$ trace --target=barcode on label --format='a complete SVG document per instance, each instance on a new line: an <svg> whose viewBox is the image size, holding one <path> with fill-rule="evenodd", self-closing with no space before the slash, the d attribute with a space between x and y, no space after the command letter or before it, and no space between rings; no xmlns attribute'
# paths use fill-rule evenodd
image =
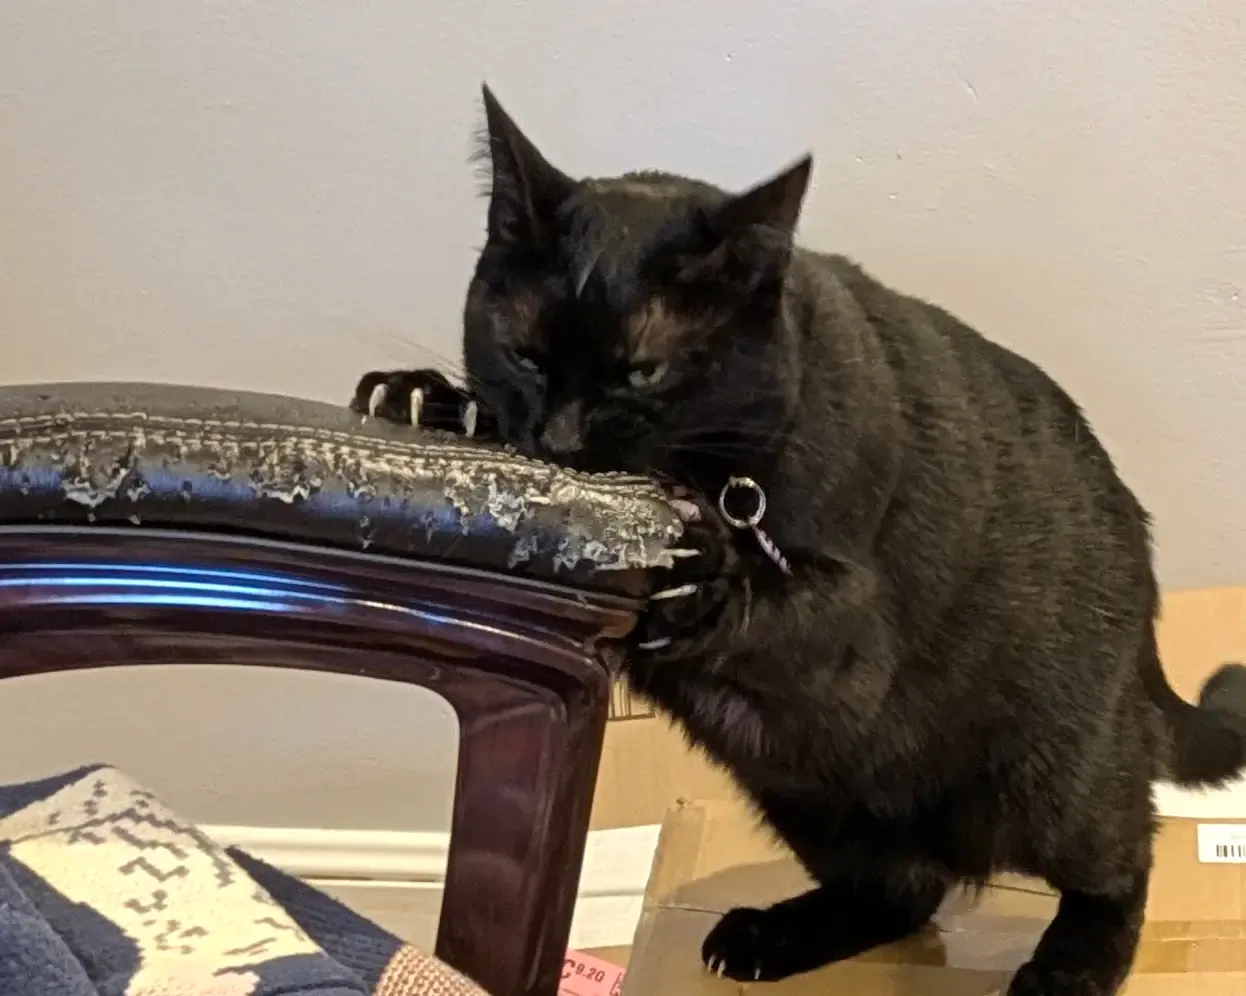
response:
<svg viewBox="0 0 1246 996"><path fill-rule="evenodd" d="M1201 863L1217 863L1246 864L1246 824L1198 824L1197 831L1198 858Z"/></svg>

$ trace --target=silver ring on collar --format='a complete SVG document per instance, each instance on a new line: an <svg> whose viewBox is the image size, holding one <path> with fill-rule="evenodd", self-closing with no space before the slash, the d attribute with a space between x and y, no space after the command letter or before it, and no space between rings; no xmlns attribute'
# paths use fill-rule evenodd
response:
<svg viewBox="0 0 1246 996"><path fill-rule="evenodd" d="M764 491L758 483L749 477L730 477L723 487L718 500L718 508L727 524L738 530L756 528L763 520L767 507L767 499ZM734 491L751 491L756 507L747 517L736 516L729 511L727 505L728 496Z"/></svg>

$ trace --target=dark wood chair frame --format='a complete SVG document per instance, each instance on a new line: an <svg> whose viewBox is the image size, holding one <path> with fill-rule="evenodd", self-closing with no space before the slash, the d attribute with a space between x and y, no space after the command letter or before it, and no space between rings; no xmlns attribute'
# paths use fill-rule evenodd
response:
<svg viewBox="0 0 1246 996"><path fill-rule="evenodd" d="M461 730L450 852L436 953L496 996L553 996L558 987L575 901L609 700L609 679L600 641L631 628L640 605L624 597L593 594L462 568L291 543L199 532L92 526L0 526L0 677L120 665L175 662L253 665L318 670L421 685L442 695L456 711Z"/></svg>

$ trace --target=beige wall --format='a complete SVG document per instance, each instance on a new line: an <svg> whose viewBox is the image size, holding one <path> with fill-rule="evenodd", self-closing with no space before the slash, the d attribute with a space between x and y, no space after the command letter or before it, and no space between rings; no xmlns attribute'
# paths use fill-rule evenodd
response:
<svg viewBox="0 0 1246 996"><path fill-rule="evenodd" d="M216 666L163 666L35 676L0 683L0 782L37 777L95 761L107 761L138 778L180 812L202 823L235 826L315 827L338 830L448 830L453 794L453 766L458 736L457 720L443 699L423 689L327 674Z"/></svg>
<svg viewBox="0 0 1246 996"><path fill-rule="evenodd" d="M743 185L812 144L817 174L803 229L807 242L852 253L896 284L936 299L1047 365L1080 397L1156 517L1162 572L1170 587L1246 581L1246 459L1246 100L1246 23L1235 0L1192 5L1184 0L945 0L774 0L770 3L453 0L338 2L103 0L94 4L9 0L0 5L0 380L144 378L251 387L337 400L362 368L455 355L460 297L482 226L466 156L480 78L488 77L517 118L568 171L587 172L660 165ZM325 825L419 824L432 801L398 814L383 797L433 764L448 778L450 741L425 705L404 713L391 695L330 689L319 679L279 676L271 686L219 676L166 679L185 719L228 739L230 704L263 695L287 721L260 744L273 785L308 786L264 805L242 768L210 768L198 741L184 745L192 783L214 786L197 815L216 822L319 821ZM100 712L144 726L132 696L149 694L157 679L114 675L114 686L65 683L38 708L72 710L76 751L123 756L173 782L169 758L143 754L141 729L124 741L91 732ZM0 777L36 752L7 716L36 702L5 689L0 696ZM318 799L311 747L322 742L360 776ZM323 733L354 695L336 734Z"/></svg>

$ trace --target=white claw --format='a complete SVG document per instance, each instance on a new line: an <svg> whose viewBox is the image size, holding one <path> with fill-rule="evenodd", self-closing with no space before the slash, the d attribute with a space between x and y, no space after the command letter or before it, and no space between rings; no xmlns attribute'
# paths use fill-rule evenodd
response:
<svg viewBox="0 0 1246 996"><path fill-rule="evenodd" d="M382 382L377 384L372 390L369 397L368 406L368 415L374 418L378 409L385 401L388 392L388 388L386 384Z"/></svg>
<svg viewBox="0 0 1246 996"><path fill-rule="evenodd" d="M705 967L708 972L715 975L718 961L716 958L711 958L705 963Z"/></svg>
<svg viewBox="0 0 1246 996"><path fill-rule="evenodd" d="M637 645L639 649L647 651L656 650L669 646L671 642L671 638L662 638L660 639L646 642Z"/></svg>
<svg viewBox="0 0 1246 996"><path fill-rule="evenodd" d="M761 975L761 970L760 966L754 968L754 981L760 981Z"/></svg>
<svg viewBox="0 0 1246 996"><path fill-rule="evenodd" d="M410 422L412 426L419 426L424 398L424 392L422 388L414 388L410 395Z"/></svg>
<svg viewBox="0 0 1246 996"><path fill-rule="evenodd" d="M699 585L695 583L688 583L683 585L659 591L650 596L650 600L662 600L683 597L694 594L698 591Z"/></svg>
<svg viewBox="0 0 1246 996"><path fill-rule="evenodd" d="M474 436L476 432L478 419L478 407L477 402L473 400L468 402L464 410L463 417L463 426L465 436L470 438Z"/></svg>
<svg viewBox="0 0 1246 996"><path fill-rule="evenodd" d="M725 978L725 959L723 959L718 962L715 973L720 979Z"/></svg>
<svg viewBox="0 0 1246 996"><path fill-rule="evenodd" d="M698 521L701 519L701 508L694 502L681 499L670 499L669 503L676 512L684 522Z"/></svg>

